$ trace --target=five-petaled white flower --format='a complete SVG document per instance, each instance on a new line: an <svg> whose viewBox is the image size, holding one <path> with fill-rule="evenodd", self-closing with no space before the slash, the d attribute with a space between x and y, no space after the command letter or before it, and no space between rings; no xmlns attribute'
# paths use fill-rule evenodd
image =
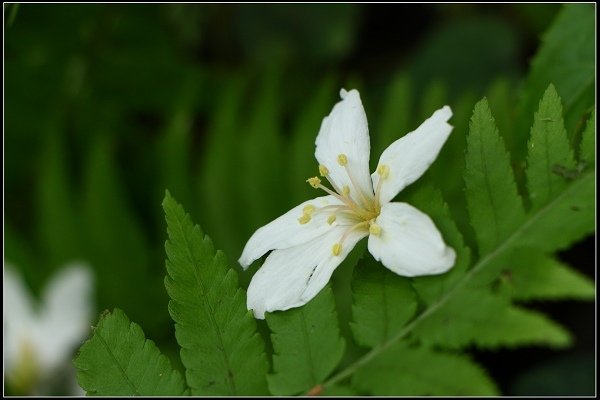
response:
<svg viewBox="0 0 600 400"><path fill-rule="evenodd" d="M73 263L60 270L51 280L43 292L39 307L16 269L5 262L4 277L4 366L5 377L15 394L49 394L59 377L67 379L68 393L62 394L79 395L84 394L75 381L75 370L71 362L75 347L81 344L90 330L92 307L92 272L88 266L80 263Z"/></svg>
<svg viewBox="0 0 600 400"><path fill-rule="evenodd" d="M342 99L322 122L316 141L315 155L318 162L320 175L328 180L333 190L323 186L318 176L308 179L309 184L329 194L304 202L255 232L244 248L239 263L245 268L269 251L273 250L253 277L248 289L247 307L253 311L256 318L264 319L264 312L288 309L305 305L326 285L335 269L362 238L369 235L368 248L373 257L396 274L409 277L444 273L454 265L456 252L445 244L439 231L429 217L409 204L391 201L400 191L420 177L436 158L452 129L447 122L452 115L450 107L446 106L436 111L414 131L392 143L382 154L375 172L369 173L370 142L366 115L357 90L348 91L342 89L340 93Z"/></svg>

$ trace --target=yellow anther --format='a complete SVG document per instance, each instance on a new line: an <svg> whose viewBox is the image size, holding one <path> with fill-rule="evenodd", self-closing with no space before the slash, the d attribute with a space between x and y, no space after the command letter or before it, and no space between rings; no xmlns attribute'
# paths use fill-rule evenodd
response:
<svg viewBox="0 0 600 400"><path fill-rule="evenodd" d="M320 183L321 185L321 180L317 177L313 177L311 178L310 178L306 181L314 188L319 188Z"/></svg>
<svg viewBox="0 0 600 400"><path fill-rule="evenodd" d="M336 217L336 216L337 215L333 214L328 217L327 222L330 225L332 225L334 221L335 223Z"/></svg>
<svg viewBox="0 0 600 400"><path fill-rule="evenodd" d="M369 232L372 234L376 236L380 236L381 232L381 227L375 223L373 222L370 223Z"/></svg>
<svg viewBox="0 0 600 400"><path fill-rule="evenodd" d="M319 169L320 175L324 177L328 175L329 173L329 171L327 167L321 164L320 166L319 164Z"/></svg>
<svg viewBox="0 0 600 400"><path fill-rule="evenodd" d="M342 247L341 243L335 243L332 248L332 254L335 256L337 256L341 253Z"/></svg>
<svg viewBox="0 0 600 400"><path fill-rule="evenodd" d="M380 165L377 171L380 176L384 179L388 177L389 175L389 166L385 165Z"/></svg>
<svg viewBox="0 0 600 400"><path fill-rule="evenodd" d="M341 166L345 166L348 162L347 156L344 154L339 154L337 158L338 164Z"/></svg>
<svg viewBox="0 0 600 400"><path fill-rule="evenodd" d="M307 204L303 209L303 213L306 214L310 215L311 214L315 211L315 206L311 205L313 204Z"/></svg>
<svg viewBox="0 0 600 400"><path fill-rule="evenodd" d="M305 213L298 219L298 220L300 224L304 224L308 223L311 219L311 216L309 214Z"/></svg>
<svg viewBox="0 0 600 400"><path fill-rule="evenodd" d="M347 185L342 188L342 192L344 196L348 196L350 192L350 190L349 185L348 187Z"/></svg>

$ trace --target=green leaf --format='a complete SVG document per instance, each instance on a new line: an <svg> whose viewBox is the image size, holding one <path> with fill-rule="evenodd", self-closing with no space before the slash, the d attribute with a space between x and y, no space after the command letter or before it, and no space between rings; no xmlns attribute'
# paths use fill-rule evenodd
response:
<svg viewBox="0 0 600 400"><path fill-rule="evenodd" d="M559 173L562 171L572 169L575 163L572 151L569 144L562 116L562 108L560 99L553 85L549 85L540 103L538 113L536 111L528 147L527 171L526 169L528 189L531 202L534 209L539 208L563 190L567 183L566 178Z"/></svg>
<svg viewBox="0 0 600 400"><path fill-rule="evenodd" d="M589 164L593 167L595 160L595 139L596 135L595 126L595 109L594 109L588 121L585 129L582 135L582 140L581 142L579 155L580 157L580 162L583 162Z"/></svg>
<svg viewBox="0 0 600 400"><path fill-rule="evenodd" d="M414 331L415 337L427 346L438 346L443 348L458 349L471 344L481 348L511 347L534 344L540 344L558 347L563 347L570 344L570 335L564 329L541 314L511 305L507 298L493 294L485 289L473 289L469 288L461 290L416 327Z"/></svg>
<svg viewBox="0 0 600 400"><path fill-rule="evenodd" d="M508 291L512 298L520 301L554 299L570 299L593 300L595 296L595 286L593 281L565 264L539 252L531 251L520 251L511 257L512 261L502 273L499 279L499 284L503 289Z"/></svg>
<svg viewBox="0 0 600 400"><path fill-rule="evenodd" d="M308 391L321 383L336 368L344 353L345 343L339 332L338 322L332 289L328 285L312 300L304 306L282 312L266 313L266 320L270 329L274 352L273 359L273 367L274 373L268 376L269 388L274 395L292 395Z"/></svg>
<svg viewBox="0 0 600 400"><path fill-rule="evenodd" d="M165 278L165 286L170 297L169 312L175 323L176 337L181 349L181 358L186 370L186 378L193 395L260 395L266 393L266 374L268 366L262 341L256 330L256 323L251 313L246 308L244 291L238 287L236 272L227 267L225 256L221 251L215 251L212 243L191 220L182 207L167 192L162 206L165 210L169 240L164 244L168 258L166 265L168 274Z"/></svg>
<svg viewBox="0 0 600 400"><path fill-rule="evenodd" d="M462 355L436 352L423 348L409 348L402 345L397 345L380 354L360 368L353 377L353 385L359 389L373 395L382 396L422 396L426 395L441 396L490 396L497 395L497 390L494 384L482 369L467 357Z"/></svg>
<svg viewBox="0 0 600 400"><path fill-rule="evenodd" d="M530 246L548 252L565 249L575 242L594 232L595 228L595 175L594 171L588 171L568 185L566 189L537 212L529 215L526 221L513 236L509 242L523 246Z"/></svg>
<svg viewBox="0 0 600 400"><path fill-rule="evenodd" d="M524 212L521 200L517 192L509 156L499 135L486 99L483 99L475 105L467 143L466 165L465 176L467 205L479 248L480 254L485 254L494 248L503 241L523 222Z"/></svg>
<svg viewBox="0 0 600 400"><path fill-rule="evenodd" d="M322 389L321 396L328 396L345 397L358 396L358 393L352 388L348 386L338 385L335 385Z"/></svg>
<svg viewBox="0 0 600 400"><path fill-rule="evenodd" d="M355 268L352 282L353 296L353 305L352 309L353 321L351 325L354 337L359 344L368 347L373 347L397 334L400 330L414 315L417 309L417 300L409 280L392 272L376 261L371 256L358 264Z"/></svg>
<svg viewBox="0 0 600 400"><path fill-rule="evenodd" d="M83 344L74 360L74 364L78 371L77 376L78 382L88 395L107 396L176 396L187 395L186 385L180 373L172 368L168 359L161 353L152 340L146 339L140 326L130 321L123 311L116 309L111 313L107 311L102 316L90 339Z"/></svg>
<svg viewBox="0 0 600 400"><path fill-rule="evenodd" d="M583 112L594 103L595 61L595 10L591 4L569 4L564 7L542 39L542 45L532 61L531 69L524 88L521 108L524 119L523 129L531 125L530 117L543 93L549 84L553 83L561 97L563 102L567 132L573 132Z"/></svg>

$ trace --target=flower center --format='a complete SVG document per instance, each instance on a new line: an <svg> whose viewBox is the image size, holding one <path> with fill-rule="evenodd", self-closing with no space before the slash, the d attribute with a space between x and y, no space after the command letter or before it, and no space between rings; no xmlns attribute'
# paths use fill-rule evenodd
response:
<svg viewBox="0 0 600 400"><path fill-rule="evenodd" d="M17 393L26 395L29 394L37 382L40 376L40 368L39 361L34 346L28 338L24 338L19 342L18 358L11 370L7 375L7 379L12 387Z"/></svg>
<svg viewBox="0 0 600 400"><path fill-rule="evenodd" d="M314 189L321 189L340 200L343 204L322 207L318 209L311 205L304 206L302 215L298 220L300 224L307 224L315 213L326 212L330 214L327 219L327 223L331 225L337 221L339 226L347 226L340 240L332 245L332 254L337 257L342 251L343 242L353 232L361 229L379 237L382 233L382 229L375 221L381 212L380 196L381 188L383 183L389 175L389 165L380 165L377 170L380 177L374 195L364 193L348 167L348 156L340 153L337 158L337 163L344 168L351 184L340 188L330 176L329 168L321 164L319 168L320 175L328 180L333 189L323 186L319 177L310 177L307 181Z"/></svg>

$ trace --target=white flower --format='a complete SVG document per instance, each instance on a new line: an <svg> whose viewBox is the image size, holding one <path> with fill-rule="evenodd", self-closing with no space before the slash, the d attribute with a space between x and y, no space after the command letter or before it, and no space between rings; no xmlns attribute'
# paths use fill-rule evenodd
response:
<svg viewBox="0 0 600 400"><path fill-rule="evenodd" d="M74 384L75 374L71 361L75 348L82 343L90 330L91 313L92 275L90 268L85 265L73 263L60 270L49 282L41 296L41 304L37 305L18 272L5 262L4 277L4 372L6 380L18 394L45 394L44 385L52 384L66 369L72 378L67 384ZM80 389L77 393L68 394L84 394Z"/></svg>
<svg viewBox="0 0 600 400"><path fill-rule="evenodd" d="M382 154L375 173L369 174L370 141L366 116L357 90L348 91L342 89L340 93L342 100L335 105L329 116L324 118L317 137L315 154L321 176L328 180L333 190L322 185L318 176L307 180L312 186L323 190L329 194L305 202L254 232L244 249L238 262L245 268L269 251L273 250L253 277L248 289L247 308L253 310L256 318L263 319L266 311L284 310L305 305L326 285L335 269L362 238L369 235L368 248L371 254L386 267L397 274L409 277L444 273L454 265L456 252L445 244L438 229L427 215L408 204L391 201L400 191L420 177L436 158L452 129L447 122L452 115L450 107L446 106L438 110L415 130L391 144Z"/></svg>

